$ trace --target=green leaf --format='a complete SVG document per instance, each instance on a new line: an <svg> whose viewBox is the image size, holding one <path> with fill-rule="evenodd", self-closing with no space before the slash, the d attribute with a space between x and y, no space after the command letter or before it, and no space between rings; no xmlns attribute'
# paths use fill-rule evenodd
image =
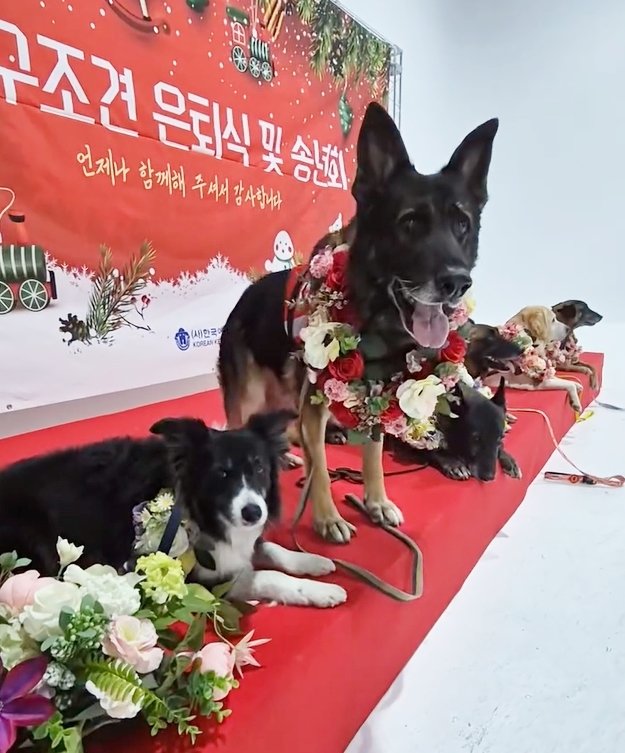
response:
<svg viewBox="0 0 625 753"><path fill-rule="evenodd" d="M189 612L206 613L213 611L216 603L217 599L210 591L200 584L192 584L187 584L187 594L183 599L183 605Z"/></svg>
<svg viewBox="0 0 625 753"><path fill-rule="evenodd" d="M202 648L204 641L204 636L206 628L206 619L205 615L201 615L192 620L183 639L179 644L178 649L181 650L188 650L198 651Z"/></svg>
<svg viewBox="0 0 625 753"><path fill-rule="evenodd" d="M64 633L66 631L74 615L74 611L70 608L66 606L61 609L59 616L59 626Z"/></svg>
<svg viewBox="0 0 625 753"><path fill-rule="evenodd" d="M44 640L40 647L41 651L45 652L50 649L57 639L56 635L55 637L50 637Z"/></svg>
<svg viewBox="0 0 625 753"><path fill-rule="evenodd" d="M81 610L90 608L92 609L95 607L96 601L92 595L87 594L82 598L81 605Z"/></svg>
<svg viewBox="0 0 625 753"><path fill-rule="evenodd" d="M311 394L310 399L310 403L313 405L321 405L325 403L325 396L320 390L316 390L315 392Z"/></svg>
<svg viewBox="0 0 625 753"><path fill-rule="evenodd" d="M77 727L73 727L65 731L63 738L65 753L83 753L84 748L83 747L81 730Z"/></svg>
<svg viewBox="0 0 625 753"><path fill-rule="evenodd" d="M384 412L389 406L390 398L384 394L380 396L372 397L367 400L367 405L370 413L377 416Z"/></svg>
<svg viewBox="0 0 625 753"><path fill-rule="evenodd" d="M226 631L237 634L241 632L240 627L240 622L244 614L233 603L227 602L222 602L219 607L218 614L221 619L222 625Z"/></svg>
<svg viewBox="0 0 625 753"><path fill-rule="evenodd" d="M234 581L230 581L218 585L212 588L211 592L217 600L225 597L232 587Z"/></svg>
<svg viewBox="0 0 625 753"><path fill-rule="evenodd" d="M18 559L17 552L13 551L12 552L4 553L0 555L0 569L5 570L12 570L15 566Z"/></svg>
<svg viewBox="0 0 625 753"><path fill-rule="evenodd" d="M14 569L25 567L31 564L32 560L28 558L19 558L15 563L13 567L14 567Z"/></svg>
<svg viewBox="0 0 625 753"><path fill-rule="evenodd" d="M359 337L351 335L346 336L340 340L340 349L343 354L353 351L357 349L359 345Z"/></svg>
<svg viewBox="0 0 625 753"><path fill-rule="evenodd" d="M367 443L370 438L368 434L364 432L356 431L349 429L347 432L347 443L353 445L363 445Z"/></svg>
<svg viewBox="0 0 625 753"><path fill-rule="evenodd" d="M181 640L180 636L172 630L165 628L167 629L157 630L159 638L159 645L164 648L172 650L176 648L179 644Z"/></svg>
<svg viewBox="0 0 625 753"><path fill-rule="evenodd" d="M448 399L445 395L440 395L437 401L436 408L436 412L444 416L452 418L457 418L458 416L452 412Z"/></svg>

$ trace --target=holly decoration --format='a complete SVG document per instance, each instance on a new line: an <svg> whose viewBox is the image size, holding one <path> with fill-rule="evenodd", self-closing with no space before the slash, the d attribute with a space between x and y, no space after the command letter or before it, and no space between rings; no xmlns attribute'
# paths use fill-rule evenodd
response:
<svg viewBox="0 0 625 753"><path fill-rule="evenodd" d="M208 7L209 0L186 0L186 4L187 4L189 8L196 12L201 13Z"/></svg>
<svg viewBox="0 0 625 753"><path fill-rule="evenodd" d="M352 126L354 118L354 113L346 97L345 93L342 93L339 99L338 110L340 125L344 136L348 136Z"/></svg>

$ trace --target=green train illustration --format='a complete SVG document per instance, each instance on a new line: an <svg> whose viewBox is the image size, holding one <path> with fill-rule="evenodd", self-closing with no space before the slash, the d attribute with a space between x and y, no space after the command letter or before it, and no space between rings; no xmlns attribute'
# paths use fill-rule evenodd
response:
<svg viewBox="0 0 625 753"><path fill-rule="evenodd" d="M37 312L46 308L51 300L56 300L57 296L56 280L53 271L48 269L44 250L41 246L30 244L5 244L0 246L0 315L6 314L12 311L18 303L28 311Z"/></svg>
<svg viewBox="0 0 625 753"><path fill-rule="evenodd" d="M231 59L236 69L242 73L249 71L253 78L271 82L274 76L274 69L271 57L269 41L264 41L261 37L264 32L258 20L258 14L257 1L252 0L252 19L248 13L232 6L226 7L226 13L230 20L232 39ZM249 36L249 42L245 27L252 27Z"/></svg>

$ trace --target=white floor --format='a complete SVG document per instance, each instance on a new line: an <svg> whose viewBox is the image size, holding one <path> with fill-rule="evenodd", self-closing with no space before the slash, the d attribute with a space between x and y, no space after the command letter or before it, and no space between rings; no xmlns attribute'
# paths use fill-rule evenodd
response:
<svg viewBox="0 0 625 753"><path fill-rule="evenodd" d="M625 750L625 489L577 487L537 479L518 512L495 539L465 585L349 746L347 753L619 753ZM574 427L561 446L582 468L597 475L625 474L625 413L594 406L594 417ZM625 407L625 326L602 324L581 334L585 348L608 352L603 392L599 399ZM567 470L565 462L555 455L546 465L550 470Z"/></svg>

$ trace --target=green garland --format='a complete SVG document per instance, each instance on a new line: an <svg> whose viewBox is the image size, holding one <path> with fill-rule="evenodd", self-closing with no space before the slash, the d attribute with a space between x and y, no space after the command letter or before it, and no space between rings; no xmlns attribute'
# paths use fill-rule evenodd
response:
<svg viewBox="0 0 625 753"><path fill-rule="evenodd" d="M301 21L311 29L313 39L311 49L311 68L319 77L328 71L338 84L345 86L351 81L366 77L371 85L374 95L385 97L387 88L391 53L391 46L371 33L337 6L330 0L297 0L296 8Z"/></svg>

